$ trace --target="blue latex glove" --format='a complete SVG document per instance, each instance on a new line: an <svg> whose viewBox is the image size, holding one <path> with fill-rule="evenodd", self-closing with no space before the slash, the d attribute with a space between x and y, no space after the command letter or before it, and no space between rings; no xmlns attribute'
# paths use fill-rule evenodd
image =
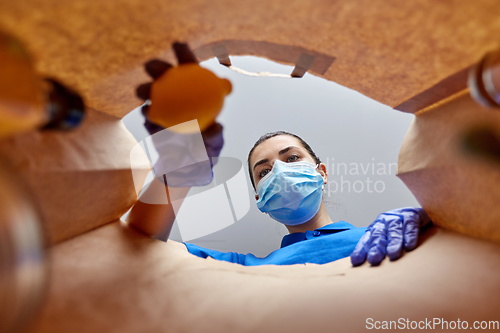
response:
<svg viewBox="0 0 500 333"><path fill-rule="evenodd" d="M153 138L153 143L160 157L154 168L156 177L161 181L166 180L168 186L177 187L201 186L209 184L213 177L212 169L217 160L224 143L222 132L223 128L218 122L201 132L201 138L196 134L180 134L171 132L149 120L148 115L149 104L142 107L142 112L145 117L145 127ZM196 57L189 48L187 44L174 43L173 47L179 64L192 63L198 63ZM152 60L145 64L145 71L155 80L172 67L169 63L159 60ZM146 101L150 98L151 82L140 85L136 90L137 96Z"/></svg>
<svg viewBox="0 0 500 333"><path fill-rule="evenodd" d="M146 117L145 127L153 137L153 143L160 157L154 168L156 176L161 181L166 180L169 187L180 187L203 186L208 184L212 181L213 175L212 167L217 163L219 155L224 143L222 132L223 128L219 123L215 123L211 126L201 133L201 137L197 134L180 134L169 131L153 123ZM162 136L158 138L155 138L158 134Z"/></svg>
<svg viewBox="0 0 500 333"><path fill-rule="evenodd" d="M351 254L351 261L354 266L360 265L366 260L372 265L377 265L385 258L386 253L390 260L395 260L401 257L403 250L411 251L417 246L418 236L421 228L428 226L432 222L428 215L422 208L414 207L406 207L392 210L379 215L376 220L371 223Z"/></svg>

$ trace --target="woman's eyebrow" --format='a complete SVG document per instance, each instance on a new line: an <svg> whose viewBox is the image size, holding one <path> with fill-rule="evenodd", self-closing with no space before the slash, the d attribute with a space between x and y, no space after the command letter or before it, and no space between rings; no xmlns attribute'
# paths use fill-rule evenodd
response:
<svg viewBox="0 0 500 333"><path fill-rule="evenodd" d="M279 151L279 155L282 155L289 151L290 149L295 148L299 148L295 146L289 146ZM255 172L255 168L259 165L260 165L269 161L268 159L263 159L259 161L254 165L253 169Z"/></svg>
<svg viewBox="0 0 500 333"><path fill-rule="evenodd" d="M279 155L282 155L289 151L292 148L299 148L295 146L289 146L279 151Z"/></svg>
<svg viewBox="0 0 500 333"><path fill-rule="evenodd" d="M254 165L253 170L254 172L255 170L255 169L257 166L262 164L268 162L268 159L263 159L259 161Z"/></svg>

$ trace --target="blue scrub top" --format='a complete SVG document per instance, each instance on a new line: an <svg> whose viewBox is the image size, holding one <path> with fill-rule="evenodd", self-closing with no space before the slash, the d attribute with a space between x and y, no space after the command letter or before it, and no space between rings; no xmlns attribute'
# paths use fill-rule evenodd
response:
<svg viewBox="0 0 500 333"><path fill-rule="evenodd" d="M351 254L359 240L367 228L358 228L344 221L339 221L305 233L295 233L289 234L283 237L280 249L274 251L264 258L259 258L252 254L242 254L234 252L224 252L203 248L190 243L184 243L190 253L202 258L212 257L213 259L235 263L247 266L268 265L288 265L310 263L323 264L347 257Z"/></svg>

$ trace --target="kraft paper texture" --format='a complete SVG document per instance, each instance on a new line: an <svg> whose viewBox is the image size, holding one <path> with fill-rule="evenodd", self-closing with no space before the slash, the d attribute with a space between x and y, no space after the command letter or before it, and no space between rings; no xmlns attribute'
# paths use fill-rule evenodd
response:
<svg viewBox="0 0 500 333"><path fill-rule="evenodd" d="M86 116L82 125L75 130L66 132L56 131L33 131L0 141L0 154L16 170L31 189L43 213L49 243L53 244L80 234L121 217L137 200L131 168L130 152L137 142L124 126L120 119L98 111L87 109ZM145 165L143 169L136 167L134 171L135 182L144 181L149 170Z"/></svg>
<svg viewBox="0 0 500 333"><path fill-rule="evenodd" d="M400 151L398 163L398 175L415 196L437 225L466 234L498 242L500 241L500 210L498 209L500 200L500 163L469 152L465 148L466 133L472 129L485 126L493 130L500 138L500 111L481 107L471 98L469 92L465 90L454 97L431 106L415 117L405 137Z"/></svg>
<svg viewBox="0 0 500 333"><path fill-rule="evenodd" d="M32 0L0 2L0 28L22 40L33 55L40 75L55 77L82 94L88 109L84 124L73 132L31 132L0 142L0 155L10 162L30 186L43 212L50 244L51 283L46 301L31 332L333 332L365 331L367 318L382 320L441 318L445 320L499 320L500 296L500 229L498 212L500 169L498 165L463 155L459 143L462 132L474 123L485 122L500 130L500 116L476 105L466 93L439 102L464 88L464 71L483 56L485 52L498 46L500 31L500 7L497 0L457 1L376 1L362 0L329 2L285 1L184 1L94 0L78 1ZM130 152L137 143L119 119L142 103L133 93L139 84L150 81L143 69L144 62L156 57L175 63L171 47L172 41L188 42L201 61L215 56L214 47L223 45L229 53L261 56L294 66L303 53L314 58L308 70L402 111L413 112L428 108L417 115L402 145L399 161L399 175L439 227L428 232L422 245L396 262L384 261L380 267L352 267L348 258L325 265L306 265L247 267L191 256L180 243L158 241L126 227L119 219L135 202L141 180L131 176ZM140 174L151 171L147 163L138 164Z"/></svg>
<svg viewBox="0 0 500 333"><path fill-rule="evenodd" d="M87 0L83 1L28 0L26 1L0 1L0 28L17 37L27 45L37 61L37 67L41 74L55 77L81 93L89 105L98 110L121 117L142 103L133 93L136 86L150 80L143 69L143 63L155 57L176 63L171 48L172 41L188 42L201 60L216 56L204 51L208 45L226 41L228 52L261 56L295 65L300 53L296 48L308 50L319 61L336 58L323 74L324 66L314 62L310 68L316 74L362 93L382 103L395 107L478 61L486 52L498 46L500 31L500 7L497 0L455 1L438 2L430 0L408 1L390 0L381 2L368 0L312 2L297 0L255 1L251 2L224 0L206 2L194 1ZM403 111L416 111L411 103ZM424 99L418 107L428 106ZM425 97L432 101L433 93Z"/></svg>
<svg viewBox="0 0 500 333"><path fill-rule="evenodd" d="M497 280L500 273L500 246L493 243L478 240L441 229L429 231L422 246L395 262L384 261L379 267L362 266L353 269L348 258L324 265L259 266L251 267L192 256L181 243L157 241L124 226L122 222L117 221L54 246L50 253L53 262L52 281L45 305L31 332L63 333L100 332L134 333L139 332L194 332L365 332L367 319L396 321L400 318L416 321L438 318L448 321L467 320L472 327L473 321L498 320L500 285Z"/></svg>

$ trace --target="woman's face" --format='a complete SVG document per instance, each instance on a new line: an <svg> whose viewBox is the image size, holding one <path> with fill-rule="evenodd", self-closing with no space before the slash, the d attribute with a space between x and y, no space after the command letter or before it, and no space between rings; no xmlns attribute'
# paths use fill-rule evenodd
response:
<svg viewBox="0 0 500 333"><path fill-rule="evenodd" d="M250 157L250 162L251 172L256 187L260 180L269 172L270 172L276 160L288 163L303 161L317 165L313 158L295 137L288 135L279 135L268 139L257 146ZM317 169L323 177L324 182L326 185L326 167L321 163L319 168ZM258 199L257 194L255 199Z"/></svg>

